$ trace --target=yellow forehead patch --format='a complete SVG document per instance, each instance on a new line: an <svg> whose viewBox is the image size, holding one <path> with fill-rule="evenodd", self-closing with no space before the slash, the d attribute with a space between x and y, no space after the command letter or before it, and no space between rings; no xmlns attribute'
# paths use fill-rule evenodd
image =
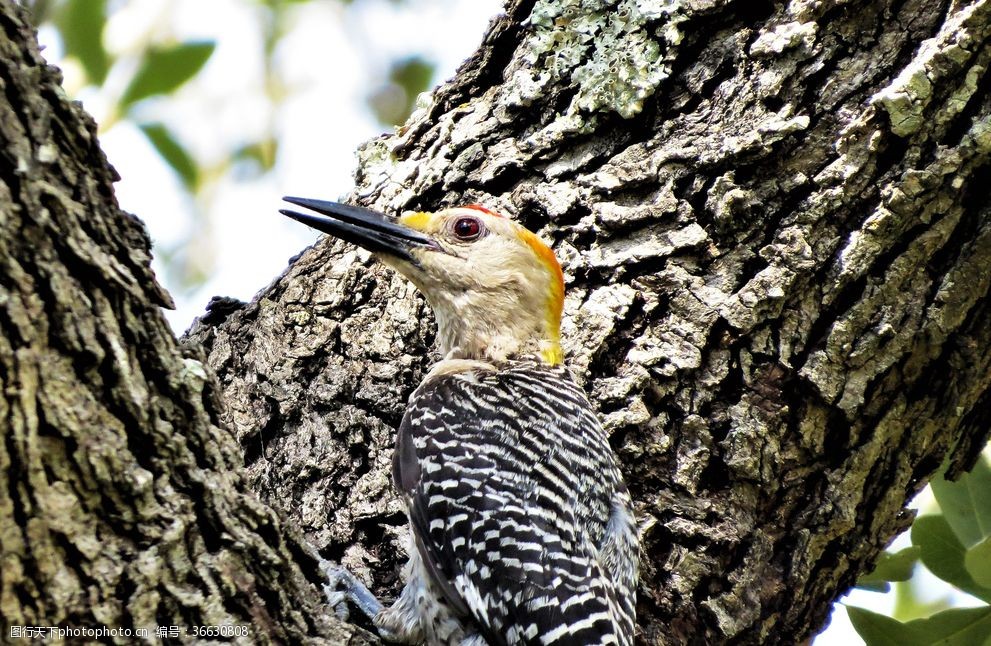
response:
<svg viewBox="0 0 991 646"><path fill-rule="evenodd" d="M431 230L435 214L427 212L411 212L403 215L398 219L400 223L415 230L423 232L427 232Z"/></svg>

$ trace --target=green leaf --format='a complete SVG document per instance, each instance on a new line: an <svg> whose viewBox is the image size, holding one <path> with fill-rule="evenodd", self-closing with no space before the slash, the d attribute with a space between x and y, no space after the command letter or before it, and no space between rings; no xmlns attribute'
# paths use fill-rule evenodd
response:
<svg viewBox="0 0 991 646"><path fill-rule="evenodd" d="M868 646L977 646L991 646L991 606L975 608L945 610L929 617L902 623L887 616L852 606L847 606L847 612L852 625Z"/></svg>
<svg viewBox="0 0 991 646"><path fill-rule="evenodd" d="M927 584L918 582L921 577L914 577L910 581L893 583L895 602L891 616L899 621L904 622L933 615L938 612L952 607L950 593L957 590L951 586L947 585L943 586L945 592L933 598L928 591ZM923 588L927 588L927 592L923 592Z"/></svg>
<svg viewBox="0 0 991 646"><path fill-rule="evenodd" d="M950 526L965 547L971 547L991 535L991 467L986 459L981 457L970 472L964 474L955 482L950 482L941 477L933 478L931 485L942 512Z"/></svg>
<svg viewBox="0 0 991 646"><path fill-rule="evenodd" d="M245 145L237 149L232 156L235 161L242 162L248 162L253 166L257 174L269 171L274 167L278 146L278 142L273 138L268 138Z"/></svg>
<svg viewBox="0 0 991 646"><path fill-rule="evenodd" d="M912 632L917 643L928 645L955 646L974 646L991 645L991 605L975 608L958 608L942 611L928 618L913 620L903 625Z"/></svg>
<svg viewBox="0 0 991 646"><path fill-rule="evenodd" d="M395 62L390 70L388 82L377 88L368 98L369 106L382 124L396 125L404 123L412 112L417 96L429 88L435 71L435 65L431 62L415 56Z"/></svg>
<svg viewBox="0 0 991 646"><path fill-rule="evenodd" d="M964 563L966 551L946 520L942 515L925 515L917 518L912 526L911 532L912 542L921 549L920 559L933 574L966 592L986 601L991 601L991 590L978 584L970 575Z"/></svg>
<svg viewBox="0 0 991 646"><path fill-rule="evenodd" d="M882 553L874 569L869 573L860 577L857 582L857 587L869 590L887 592L890 588L888 581L907 581L912 575L916 563L920 554L920 547L912 546L894 553L888 552Z"/></svg>
<svg viewBox="0 0 991 646"><path fill-rule="evenodd" d="M139 124L139 127L164 160L169 164L181 179L188 190L195 191L199 180L199 170L197 164L186 150L177 140L164 124L158 123Z"/></svg>
<svg viewBox="0 0 991 646"><path fill-rule="evenodd" d="M136 102L151 96L171 93L191 78L205 65L215 48L215 43L211 41L191 41L165 48L151 48L146 52L138 70L125 91L120 102L122 110Z"/></svg>
<svg viewBox="0 0 991 646"><path fill-rule="evenodd" d="M985 540L967 550L964 559L965 568L977 584L991 589L991 538L986 538Z"/></svg>
<svg viewBox="0 0 991 646"><path fill-rule="evenodd" d="M881 593L887 593L891 591L891 586L889 581L875 581L873 580L865 581L863 576L855 585L856 588L866 591Z"/></svg>
<svg viewBox="0 0 991 646"><path fill-rule="evenodd" d="M68 0L57 19L57 23L65 49L66 55L77 59L82 66L90 83L101 86L106 78L110 65L110 58L103 45L102 39L106 20L106 0Z"/></svg>
<svg viewBox="0 0 991 646"><path fill-rule="evenodd" d="M428 89L435 71L435 64L422 58L415 56L395 63L390 71L390 80L399 85L406 91L408 95L415 98L420 93Z"/></svg>
<svg viewBox="0 0 991 646"><path fill-rule="evenodd" d="M904 624L890 617L861 608L853 606L847 606L846 608L851 624L868 646L914 646L921 643L916 640L914 632Z"/></svg>

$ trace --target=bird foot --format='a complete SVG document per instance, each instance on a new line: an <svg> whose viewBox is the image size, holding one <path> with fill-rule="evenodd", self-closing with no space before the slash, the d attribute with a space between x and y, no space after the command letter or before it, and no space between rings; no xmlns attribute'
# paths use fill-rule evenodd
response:
<svg viewBox="0 0 991 646"><path fill-rule="evenodd" d="M349 601L360 610L367 617L372 621L383 610L383 606L375 597L371 591L346 568L340 565L335 565L328 561L322 559L320 565L327 581L322 586L326 598L330 606L334 608L335 614L343 621L348 621L349 615Z"/></svg>

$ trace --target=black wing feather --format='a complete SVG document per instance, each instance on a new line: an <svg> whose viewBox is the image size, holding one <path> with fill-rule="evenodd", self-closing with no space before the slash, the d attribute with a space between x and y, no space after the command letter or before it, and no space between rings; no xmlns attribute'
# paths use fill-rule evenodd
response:
<svg viewBox="0 0 991 646"><path fill-rule="evenodd" d="M623 486L616 461L588 401L563 370L527 364L502 371L476 371L444 375L427 380L414 394L399 432L394 468L395 483L405 493L418 547L432 577L452 605L472 620L491 644L536 644L563 632L567 644L599 644L611 638L624 645L631 637L623 634L617 616L617 592L596 557L610 516L614 492Z"/></svg>

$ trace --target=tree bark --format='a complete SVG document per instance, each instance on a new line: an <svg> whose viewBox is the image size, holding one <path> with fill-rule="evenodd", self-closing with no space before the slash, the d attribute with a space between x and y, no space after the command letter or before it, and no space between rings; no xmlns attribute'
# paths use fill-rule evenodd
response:
<svg viewBox="0 0 991 646"><path fill-rule="evenodd" d="M554 243L568 278L565 331L569 362L600 408L638 504L645 554L638 608L643 643L796 643L821 629L835 600L912 519L904 505L945 460L953 474L968 466L987 439L991 376L991 218L989 214L989 6L987 2L673 2L653 10L644 2L561 3L519 0L495 22L477 54L398 132L363 147L352 201L390 212L478 202L506 211ZM292 516L325 554L347 562L386 596L396 591L406 523L387 478L394 431L408 396L432 360L430 314L413 288L347 245L325 241L310 249L252 303L193 330L221 379L232 425L246 450L249 479L266 501Z"/></svg>
<svg viewBox="0 0 991 646"><path fill-rule="evenodd" d="M584 3L514 0L493 24L480 49L399 132L363 147L353 200L388 212L478 202L509 212L555 245L568 279L565 332L568 361L600 409L637 501L644 551L638 612L642 643L795 643L819 631L834 601L912 519L904 504L944 462L952 475L969 465L987 440L991 407L991 201L987 188L991 142L991 6L983 1L773 2L604 0ZM243 446L247 484L326 556L347 563L385 596L398 589L406 526L388 477L394 432L408 396L432 361L430 313L412 287L349 246L325 241L308 250L249 305L218 301L188 334L184 358L162 322L142 228L117 210L91 125L61 98L14 7L3 5L4 157L0 373L3 384L3 614L10 621L206 623L250 621L259 636L278 641L351 630L323 617L308 549L245 490L229 427Z"/></svg>
<svg viewBox="0 0 991 646"><path fill-rule="evenodd" d="M162 639L142 640L119 631L176 627L184 641L204 641L217 626L235 626L241 643L369 643L361 630L326 618L312 550L246 488L240 448L219 419L223 409L214 381L195 349L181 351L160 310L172 302L150 271L150 242L142 223L117 207L111 183L118 178L97 146L95 124L60 89L60 72L42 61L25 10L5 0L0 7L0 192L0 473L0 605L5 639L18 637L11 627L117 630L100 641L161 643ZM91 642L95 633L72 633L75 643ZM44 630L45 642L63 641Z"/></svg>

